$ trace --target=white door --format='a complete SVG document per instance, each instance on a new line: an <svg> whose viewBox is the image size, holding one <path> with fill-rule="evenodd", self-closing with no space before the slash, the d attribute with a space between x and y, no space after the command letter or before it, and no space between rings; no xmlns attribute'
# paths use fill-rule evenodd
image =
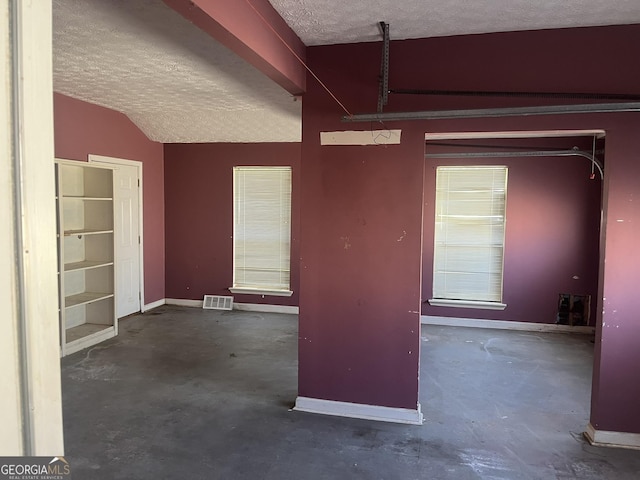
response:
<svg viewBox="0 0 640 480"><path fill-rule="evenodd" d="M116 243L115 247L116 269L116 316L120 318L141 310L140 297L140 267L139 226L139 169L135 166L118 164L114 171L114 221L115 227L114 236Z"/></svg>

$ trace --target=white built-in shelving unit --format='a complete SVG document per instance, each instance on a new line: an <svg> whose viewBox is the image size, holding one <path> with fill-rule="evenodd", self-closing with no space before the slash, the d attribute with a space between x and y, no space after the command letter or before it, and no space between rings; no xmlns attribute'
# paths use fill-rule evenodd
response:
<svg viewBox="0 0 640 480"><path fill-rule="evenodd" d="M117 335L118 328L115 311L113 171L111 167L84 162L56 159L56 197L58 221L58 273L60 298L61 352L62 356L73 353Z"/></svg>

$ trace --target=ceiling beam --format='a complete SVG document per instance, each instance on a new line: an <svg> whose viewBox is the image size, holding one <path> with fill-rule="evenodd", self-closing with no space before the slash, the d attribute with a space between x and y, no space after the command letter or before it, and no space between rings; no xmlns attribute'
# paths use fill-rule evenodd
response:
<svg viewBox="0 0 640 480"><path fill-rule="evenodd" d="M227 0L163 0L166 4L277 83L294 96L304 93L306 88L306 70L296 56L304 61L306 53L306 47L267 0L236 0L231 2Z"/></svg>

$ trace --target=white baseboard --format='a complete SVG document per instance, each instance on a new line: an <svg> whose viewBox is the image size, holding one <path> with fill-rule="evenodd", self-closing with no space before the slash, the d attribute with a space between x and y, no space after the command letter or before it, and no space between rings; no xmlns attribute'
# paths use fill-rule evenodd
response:
<svg viewBox="0 0 640 480"><path fill-rule="evenodd" d="M298 314L299 312L299 307L295 306L284 306L265 304L233 303L233 310L269 313ZM170 305L203 308L203 300L179 299L168 298L163 300L166 305Z"/></svg>
<svg viewBox="0 0 640 480"><path fill-rule="evenodd" d="M591 334L595 333L595 327L583 326L575 326L551 324L545 324L528 322L476 319L434 316L423 316L421 318L421 324L428 325L455 326L464 327L500 329L539 332L558 333L568 333Z"/></svg>
<svg viewBox="0 0 640 480"><path fill-rule="evenodd" d="M233 303L233 310L247 311L269 313L295 314L299 314L299 306L285 306L275 305L261 304L239 303Z"/></svg>
<svg viewBox="0 0 640 480"><path fill-rule="evenodd" d="M304 397L298 396L296 400L294 410L304 412L370 420L396 423L418 425L422 425L423 421L423 416L421 412L420 403L415 410L372 405L361 404Z"/></svg>
<svg viewBox="0 0 640 480"><path fill-rule="evenodd" d="M596 430L590 422L585 430L584 435L591 445L632 449L640 450L640 434L632 433L609 431Z"/></svg>
<svg viewBox="0 0 640 480"><path fill-rule="evenodd" d="M166 304L166 299L163 298L154 302L149 303L144 305L142 311L143 313L147 311L161 306Z"/></svg>

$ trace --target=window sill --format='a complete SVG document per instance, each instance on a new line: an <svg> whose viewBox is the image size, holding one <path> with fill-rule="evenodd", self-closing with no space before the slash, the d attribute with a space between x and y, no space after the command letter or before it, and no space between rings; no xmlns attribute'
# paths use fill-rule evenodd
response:
<svg viewBox="0 0 640 480"><path fill-rule="evenodd" d="M267 296L276 296L289 297L293 295L293 291L287 290L275 290L251 288L239 287L230 287L229 290L231 293L238 294L258 295Z"/></svg>
<svg viewBox="0 0 640 480"><path fill-rule="evenodd" d="M467 300L436 299L429 299L428 302L431 306L436 306L479 309L496 310L504 310L507 305L502 303L496 302L477 301Z"/></svg>

